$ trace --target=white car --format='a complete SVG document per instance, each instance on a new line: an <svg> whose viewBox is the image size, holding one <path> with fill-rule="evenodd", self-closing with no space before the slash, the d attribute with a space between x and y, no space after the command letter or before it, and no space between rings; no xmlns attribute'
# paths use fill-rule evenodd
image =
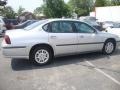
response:
<svg viewBox="0 0 120 90"><path fill-rule="evenodd" d="M112 27L115 22L111 21L107 21L103 22L103 23L102 27L105 29L110 28L108 27Z"/></svg>
<svg viewBox="0 0 120 90"><path fill-rule="evenodd" d="M114 34L118 36L119 38L120 36L120 23L116 24L111 27L109 27L105 30L109 33Z"/></svg>
<svg viewBox="0 0 120 90"><path fill-rule="evenodd" d="M67 19L49 19L47 20L43 20L35 23L23 29L8 31L6 33L4 39L2 43L2 51L4 56L11 58L26 58L33 62L35 64L39 65L43 65L49 63L52 59L54 57L67 55L76 54L80 53L87 52L101 51L106 54L112 54L115 50L120 42L120 39L115 35L110 34L105 32L104 33L96 30L96 29L87 24L86 23L75 20Z"/></svg>

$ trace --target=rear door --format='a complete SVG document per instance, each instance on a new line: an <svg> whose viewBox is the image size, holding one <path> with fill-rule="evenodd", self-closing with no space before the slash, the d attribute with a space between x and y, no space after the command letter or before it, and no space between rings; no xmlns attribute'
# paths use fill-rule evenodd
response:
<svg viewBox="0 0 120 90"><path fill-rule="evenodd" d="M55 50L57 55L64 54L75 53L77 50L77 46L75 45L77 42L77 33L75 33L74 26L73 27L73 22L69 21L56 21L54 22L53 22L50 24L51 28L51 30L49 34L49 40L50 44L54 46Z"/></svg>

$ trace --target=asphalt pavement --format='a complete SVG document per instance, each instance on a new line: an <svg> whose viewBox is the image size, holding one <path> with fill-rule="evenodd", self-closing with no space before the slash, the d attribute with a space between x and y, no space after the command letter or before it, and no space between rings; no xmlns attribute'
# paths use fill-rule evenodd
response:
<svg viewBox="0 0 120 90"><path fill-rule="evenodd" d="M98 52L97 53L83 54L71 56L62 57L54 59L54 62L49 65L43 66L35 66L30 63L29 60L23 59L14 59L6 58L2 55L1 48L0 50L0 90L120 90L120 51L119 49L113 54L109 56L110 55L104 55ZM0 37L0 45L1 43L2 37L1 39Z"/></svg>

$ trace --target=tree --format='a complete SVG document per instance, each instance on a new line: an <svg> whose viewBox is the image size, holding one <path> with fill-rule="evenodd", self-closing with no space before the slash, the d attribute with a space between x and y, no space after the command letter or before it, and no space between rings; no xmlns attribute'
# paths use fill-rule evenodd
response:
<svg viewBox="0 0 120 90"><path fill-rule="evenodd" d="M26 9L21 6L19 6L19 8L17 12L17 15L20 16L25 10Z"/></svg>
<svg viewBox="0 0 120 90"><path fill-rule="evenodd" d="M2 16L4 11L4 8L7 3L6 1L2 1L0 0L0 16Z"/></svg>
<svg viewBox="0 0 120 90"><path fill-rule="evenodd" d="M116 6L119 5L120 5L120 0L111 0L111 3Z"/></svg>
<svg viewBox="0 0 120 90"><path fill-rule="evenodd" d="M43 14L44 6L42 5L41 7L37 7L34 11L35 16L36 15L39 14Z"/></svg>
<svg viewBox="0 0 120 90"><path fill-rule="evenodd" d="M112 6L113 5L111 0L106 0L106 6Z"/></svg>
<svg viewBox="0 0 120 90"><path fill-rule="evenodd" d="M91 10L92 10L93 4L93 0L70 0L68 3L68 5L71 7L71 11L76 13L78 16L87 15L88 15Z"/></svg>
<svg viewBox="0 0 120 90"><path fill-rule="evenodd" d="M43 11L44 15L45 15L50 18L60 18L64 16L65 16L65 17L70 15L70 11L68 6L66 5L68 4L64 4L66 3L62 0L44 0L44 10Z"/></svg>
<svg viewBox="0 0 120 90"><path fill-rule="evenodd" d="M95 7L99 7L106 6L106 0L96 0L95 3Z"/></svg>
<svg viewBox="0 0 120 90"><path fill-rule="evenodd" d="M16 15L16 14L13 9L12 7L8 6L6 6L3 11L3 16L7 17L5 18L14 19Z"/></svg>

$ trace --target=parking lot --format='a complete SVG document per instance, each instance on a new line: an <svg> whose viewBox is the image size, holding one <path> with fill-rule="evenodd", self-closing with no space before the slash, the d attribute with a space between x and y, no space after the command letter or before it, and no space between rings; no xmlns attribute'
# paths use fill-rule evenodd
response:
<svg viewBox="0 0 120 90"><path fill-rule="evenodd" d="M81 54L81 55L68 56L64 57L56 58L52 64L45 66L35 66L30 63L29 62L28 60L20 59L15 59L5 58L2 56L1 47L0 50L0 90L120 90L120 50L118 50L112 55L111 56L103 55L100 53ZM0 37L0 45L1 43L2 37L1 39Z"/></svg>

